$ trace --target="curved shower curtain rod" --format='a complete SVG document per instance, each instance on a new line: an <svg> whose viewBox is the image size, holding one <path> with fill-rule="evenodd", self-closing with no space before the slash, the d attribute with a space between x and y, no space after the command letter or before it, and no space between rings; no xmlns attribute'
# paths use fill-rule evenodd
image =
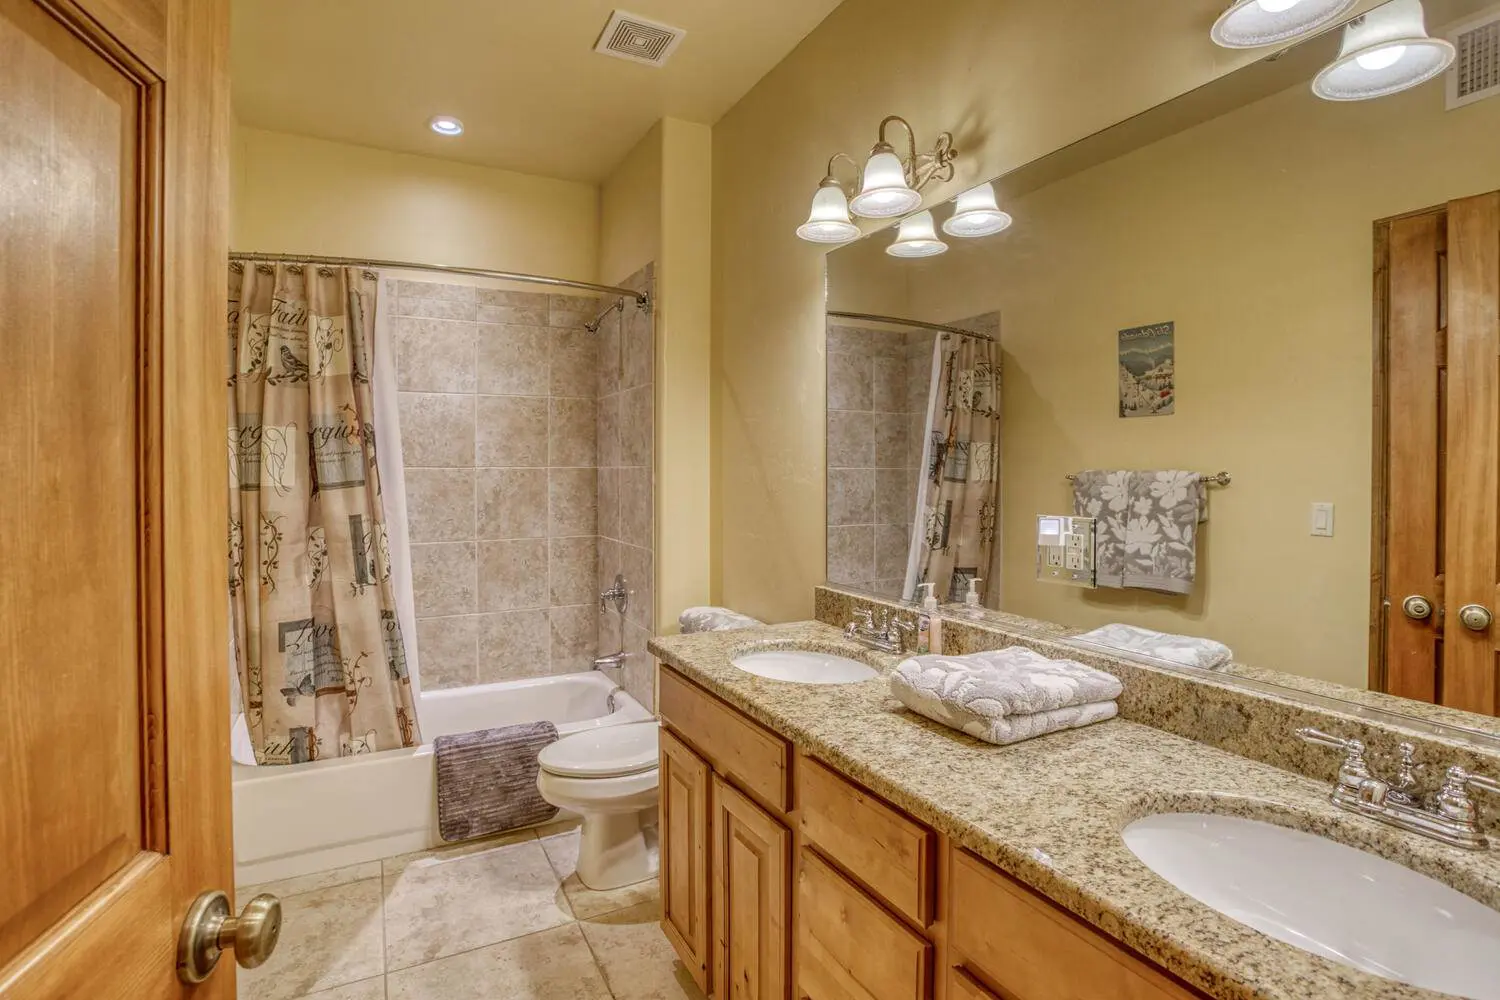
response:
<svg viewBox="0 0 1500 1000"><path fill-rule="evenodd" d="M631 298L641 307L647 309L651 307L650 293L621 287L554 277L486 269L363 258L348 258L299 254L229 251L229 258L256 261L302 262L322 265L423 270L444 273L581 289Z"/></svg>
<svg viewBox="0 0 1500 1000"><path fill-rule="evenodd" d="M987 334L964 329L957 326L876 314L844 311L828 310L826 314L830 317L880 322L926 329L993 342L995 338Z"/></svg>

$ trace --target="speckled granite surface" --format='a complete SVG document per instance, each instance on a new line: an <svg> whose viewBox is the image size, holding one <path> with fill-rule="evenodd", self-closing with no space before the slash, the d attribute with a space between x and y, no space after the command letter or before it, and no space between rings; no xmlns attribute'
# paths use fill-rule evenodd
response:
<svg viewBox="0 0 1500 1000"><path fill-rule="evenodd" d="M1120 719L1007 747L984 744L914 715L889 696L885 677L898 660L846 642L837 629L816 622L652 639L649 651L675 669L1116 938L1216 998L1427 1000L1436 994L1351 970L1271 939L1187 897L1144 867L1124 845L1119 831L1134 818L1165 810L1215 811L1264 819L1333 836L1440 879L1489 905L1500 906L1500 864L1493 855L1457 851L1344 813L1327 802L1328 785L1148 726ZM767 642L820 649L860 658L882 671L879 679L842 686L812 686L770 681L733 668L732 655Z"/></svg>

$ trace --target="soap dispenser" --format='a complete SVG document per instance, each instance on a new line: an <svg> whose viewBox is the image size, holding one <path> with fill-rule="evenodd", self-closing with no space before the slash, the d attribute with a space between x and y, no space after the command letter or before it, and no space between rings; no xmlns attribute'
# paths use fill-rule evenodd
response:
<svg viewBox="0 0 1500 1000"><path fill-rule="evenodd" d="M964 601L966 615L972 618L982 618L985 612L977 586L979 583L983 582L981 578L969 578L968 583L968 588Z"/></svg>
<svg viewBox="0 0 1500 1000"><path fill-rule="evenodd" d="M925 588L925 592L920 601L921 612L918 618L917 653L922 654L940 650L940 627L941 619L937 616L938 602L934 595L935 583L925 582L918 585L919 591Z"/></svg>

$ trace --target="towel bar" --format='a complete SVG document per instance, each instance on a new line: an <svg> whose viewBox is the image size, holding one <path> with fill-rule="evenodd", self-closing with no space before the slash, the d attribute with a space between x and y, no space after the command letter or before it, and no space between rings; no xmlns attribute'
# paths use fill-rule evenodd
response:
<svg viewBox="0 0 1500 1000"><path fill-rule="evenodd" d="M1218 486L1227 486L1231 484L1232 480L1231 474L1226 471L1222 471L1215 474L1203 474L1202 479L1207 483L1211 483ZM1071 482L1077 479L1077 474L1068 474L1065 478Z"/></svg>

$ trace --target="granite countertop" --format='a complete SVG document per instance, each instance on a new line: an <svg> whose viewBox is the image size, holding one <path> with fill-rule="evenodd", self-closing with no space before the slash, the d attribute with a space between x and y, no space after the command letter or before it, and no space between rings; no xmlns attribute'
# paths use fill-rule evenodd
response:
<svg viewBox="0 0 1500 1000"><path fill-rule="evenodd" d="M909 712L889 695L886 677L900 658L863 649L826 624L810 622L651 639L651 653L697 683L1105 932L1215 998L1432 1000L1442 995L1359 972L1274 940L1195 901L1146 868L1126 847L1119 833L1132 820L1156 812L1197 811L1246 816L1327 835L1437 878L1490 906L1500 908L1500 864L1491 853L1461 851L1340 811L1327 801L1335 764L1330 763L1329 783L1322 783L1156 729L1118 719L1005 747L988 745ZM731 657L751 647L804 647L851 656L879 669L879 679L834 687L766 680L733 667Z"/></svg>

